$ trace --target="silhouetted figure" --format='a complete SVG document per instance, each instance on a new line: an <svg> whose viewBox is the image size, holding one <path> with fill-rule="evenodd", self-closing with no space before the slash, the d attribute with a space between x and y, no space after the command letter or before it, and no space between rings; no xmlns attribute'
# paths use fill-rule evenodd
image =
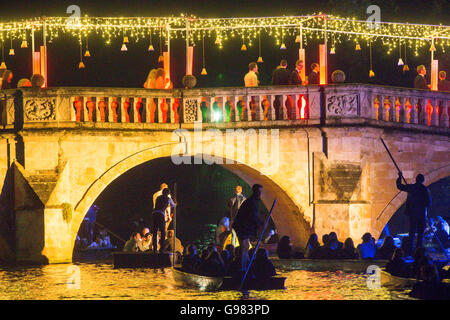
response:
<svg viewBox="0 0 450 320"><path fill-rule="evenodd" d="M310 259L314 259L317 254L317 252L320 247L320 243L319 243L317 234L313 233L314 234L311 234L308 240L305 250L305 257Z"/></svg>
<svg viewBox="0 0 450 320"><path fill-rule="evenodd" d="M392 257L388 260L391 260L386 264L386 268L385 266L387 272L394 276L401 277L410 277L411 275L410 265L404 260L404 253L402 249L398 248L394 250L394 252Z"/></svg>
<svg viewBox="0 0 450 320"><path fill-rule="evenodd" d="M235 189L235 193L229 200L227 204L230 211L229 210L230 225L232 225L239 209L242 204L246 199L246 198L242 193L242 186L238 185L237 185Z"/></svg>
<svg viewBox="0 0 450 320"><path fill-rule="evenodd" d="M11 70L4 69L0 69L0 88L3 89L8 89L12 88L11 82L12 83L13 74Z"/></svg>
<svg viewBox="0 0 450 320"><path fill-rule="evenodd" d="M414 277L419 280L422 279L421 268L424 266L431 265L432 263L426 252L425 248L421 247L418 247L415 252L414 255L414 261L412 264L412 269L413 277Z"/></svg>
<svg viewBox="0 0 450 320"><path fill-rule="evenodd" d="M267 252L264 248L259 248L256 253L255 258L253 262L251 267L251 271L255 278L258 279L262 279L269 278L277 274L275 268L272 263L268 258Z"/></svg>
<svg viewBox="0 0 450 320"><path fill-rule="evenodd" d="M373 259L375 258L376 250L376 246L370 233L365 233L362 237L363 242L359 245L358 245L357 249L358 255L360 259Z"/></svg>
<svg viewBox="0 0 450 320"><path fill-rule="evenodd" d="M242 271L245 272L248 261L248 253L250 242L250 237L256 237L258 227L263 225L262 221L259 218L259 203L263 186L256 184L252 186L253 194L243 202L238 211L232 227L236 232L241 250Z"/></svg>
<svg viewBox="0 0 450 320"><path fill-rule="evenodd" d="M226 272L226 270L223 262L218 252L216 251L212 251L205 260L201 262L200 266L198 268L198 273L201 275L213 277L218 277L225 276Z"/></svg>
<svg viewBox="0 0 450 320"><path fill-rule="evenodd" d="M163 252L164 248L163 244L165 239L166 227L165 215L166 210L169 206L173 209L175 208L175 204L171 198L169 197L170 193L169 189L165 188L162 192L162 194L156 198L155 204L155 208L152 215L153 217L153 224L152 228L153 240L152 238L153 246L153 251L157 252L158 245L157 236L157 232L160 231L160 252Z"/></svg>
<svg viewBox="0 0 450 320"><path fill-rule="evenodd" d="M328 247L329 235L327 234L323 234L322 237L322 244L317 251L317 254L315 254L315 258L320 259L327 259L328 255L329 255L328 252L329 251Z"/></svg>
<svg viewBox="0 0 450 320"><path fill-rule="evenodd" d="M422 276L423 281L419 281L415 283L412 290L409 295L412 297L421 299L426 300L450 300L450 286L441 283L436 267L433 265L425 265L420 268L421 278Z"/></svg>
<svg viewBox="0 0 450 320"><path fill-rule="evenodd" d="M287 61L283 59L282 61L281 59L280 65L273 71L272 80L272 85L289 85L290 83L290 78L291 74L289 70L287 68Z"/></svg>
<svg viewBox="0 0 450 320"><path fill-rule="evenodd" d="M407 196L405 213L409 218L409 222L410 226L409 231L409 237L411 240L410 248L406 254L411 255L414 245L414 241L416 230L418 234L416 247L421 247L422 245L426 219L427 207L431 205L431 198L428 189L423 185L424 177L421 173L417 175L415 184L402 184L402 173L399 171L399 176L396 181L397 189L408 192L408 196Z"/></svg>
<svg viewBox="0 0 450 320"><path fill-rule="evenodd" d="M344 259L357 259L358 257L357 253L356 252L353 240L351 238L347 238L344 243L343 247L339 252L339 258Z"/></svg>
<svg viewBox="0 0 450 320"><path fill-rule="evenodd" d="M315 63L314 62L311 66L311 68L312 72L308 75L308 84L320 84L319 66L319 64Z"/></svg>
<svg viewBox="0 0 450 320"><path fill-rule="evenodd" d="M394 251L396 248L393 237L389 236L387 236L384 240L382 246L378 249L376 253L376 257L377 259L381 259L388 260L392 258Z"/></svg>
<svg viewBox="0 0 450 320"><path fill-rule="evenodd" d="M187 253L184 257L183 255L182 264L182 269L187 272L190 273L196 273L197 270L201 262L201 261L197 254L197 250L195 245L191 244L187 246Z"/></svg>
<svg viewBox="0 0 450 320"><path fill-rule="evenodd" d="M283 236L278 244L277 249L277 254L280 259L290 259L292 256L292 244L291 244L289 236Z"/></svg>

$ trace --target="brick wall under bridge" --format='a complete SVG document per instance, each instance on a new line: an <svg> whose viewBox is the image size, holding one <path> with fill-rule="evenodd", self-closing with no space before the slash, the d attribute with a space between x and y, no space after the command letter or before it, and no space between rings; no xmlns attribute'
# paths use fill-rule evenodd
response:
<svg viewBox="0 0 450 320"><path fill-rule="evenodd" d="M259 183L264 185L263 201L269 209L274 198L278 199L273 215L274 222L281 235L289 235L297 249L303 249L311 232L322 234L336 231L341 241L350 236L359 244L361 235L369 230L377 238L386 223L407 197L395 188L396 171L378 138L383 137L409 183L419 173L423 173L427 185L449 176L449 163L448 114L446 109L434 118L436 126L418 122L388 122L389 116L373 119L366 109L365 99L357 95L355 107L349 116L329 117L323 103L319 103L319 110L309 110L309 119L275 120L262 119L254 121L249 112L247 120L222 123L203 123L201 130L195 131L197 123L137 123L65 120L44 112L45 120L39 118L44 109L31 107L25 111L21 126L17 126L17 109L14 124L8 121L0 131L0 205L0 248L11 248L10 253L17 262L54 263L71 262L75 237L86 212L103 190L119 176L135 166L160 158L172 159L172 155L181 153L194 163L193 156L206 162L218 162L250 184ZM238 136L232 140L226 135L227 130ZM1 250L0 259L6 259L6 250ZM27 112L38 118L27 118ZM441 101L449 100L447 94Z"/></svg>

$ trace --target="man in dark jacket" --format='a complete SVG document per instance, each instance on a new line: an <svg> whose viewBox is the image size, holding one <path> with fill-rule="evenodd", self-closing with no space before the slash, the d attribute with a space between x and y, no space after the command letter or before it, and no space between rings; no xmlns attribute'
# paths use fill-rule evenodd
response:
<svg viewBox="0 0 450 320"><path fill-rule="evenodd" d="M439 73L438 90L439 91L450 91L450 81L446 80L446 72L444 71L440 71Z"/></svg>
<svg viewBox="0 0 450 320"><path fill-rule="evenodd" d="M312 71L308 76L308 84L320 84L319 68L319 64L315 63L314 62L311 66Z"/></svg>
<svg viewBox="0 0 450 320"><path fill-rule="evenodd" d="M288 69L287 71L287 61L285 60L281 60L280 64L273 72L272 81L272 85L289 85L290 83L290 73Z"/></svg>
<svg viewBox="0 0 450 320"><path fill-rule="evenodd" d="M290 78L291 85L301 85L303 84L303 80L301 77L301 71L303 67L303 60L297 60L296 64L296 68L291 74L291 80Z"/></svg>
<svg viewBox="0 0 450 320"><path fill-rule="evenodd" d="M415 184L402 184L402 173L400 171L399 176L396 181L397 188L402 191L406 191L408 194L406 202L406 206L405 213L409 218L410 229L409 230L410 245L408 255L411 255L413 251L415 234L417 230L418 235L416 248L422 247L423 237L427 216L427 208L431 203L431 198L428 189L423 185L424 177L421 173L417 175Z"/></svg>
<svg viewBox="0 0 450 320"><path fill-rule="evenodd" d="M153 243L153 251L157 252L158 243L157 236L157 232L160 231L160 252L163 252L164 248L163 245L165 238L166 229L165 212L169 205L173 211L176 205L170 197L170 192L168 188L165 188L160 196L156 199L155 203L155 207L152 215L153 219L152 233L153 235L152 241Z"/></svg>
<svg viewBox="0 0 450 320"><path fill-rule="evenodd" d="M241 248L241 253L242 263L241 270L245 272L248 262L248 253L250 242L250 237L255 237L257 232L257 228L263 224L259 217L259 201L261 196L261 192L262 186L258 184L252 186L253 194L247 199L243 203L240 207L238 211L232 227L235 231L238 237L239 244Z"/></svg>
<svg viewBox="0 0 450 320"><path fill-rule="evenodd" d="M418 74L415 79L414 82L414 88L417 89L422 89L426 90L429 89L425 77L426 73L426 69L424 65L419 65L417 68L417 72Z"/></svg>

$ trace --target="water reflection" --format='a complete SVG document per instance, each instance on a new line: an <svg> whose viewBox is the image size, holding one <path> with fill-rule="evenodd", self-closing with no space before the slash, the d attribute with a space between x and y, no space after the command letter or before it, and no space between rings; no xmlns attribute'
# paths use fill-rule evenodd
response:
<svg viewBox="0 0 450 320"><path fill-rule="evenodd" d="M72 273L68 273L69 264L59 264L35 267L0 268L0 299L120 299L181 300L187 299L192 300L236 300L241 298L241 293L236 291L214 292L206 293L190 289L178 287L174 281L171 269L158 270L146 269L113 269L111 264L105 263L77 263L80 273L80 289L71 289L67 282ZM405 291L391 291L385 288L373 290L366 287L366 275L340 272L323 272L292 271L279 273L287 277L286 284L287 290L259 291L251 291L251 297L256 299L279 300L314 300L333 299L342 300L361 299L378 300L395 299L408 293Z"/></svg>

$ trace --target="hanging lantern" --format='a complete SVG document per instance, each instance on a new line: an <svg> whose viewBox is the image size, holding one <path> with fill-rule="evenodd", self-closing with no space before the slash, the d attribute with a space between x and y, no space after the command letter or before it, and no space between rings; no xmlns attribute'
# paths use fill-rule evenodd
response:
<svg viewBox="0 0 450 320"><path fill-rule="evenodd" d="M7 67L4 61L2 61L0 65L0 69L7 69Z"/></svg>
<svg viewBox="0 0 450 320"><path fill-rule="evenodd" d="M152 44L150 44L148 50L149 51L154 51L154 48Z"/></svg>
<svg viewBox="0 0 450 320"><path fill-rule="evenodd" d="M398 66L400 66L404 65L404 63L402 59L403 58L399 58L398 62Z"/></svg>
<svg viewBox="0 0 450 320"><path fill-rule="evenodd" d="M244 43L241 47L241 51L246 51L247 49L246 45Z"/></svg>
<svg viewBox="0 0 450 320"><path fill-rule="evenodd" d="M297 35L295 41L296 43L300 43L301 41L300 35Z"/></svg>
<svg viewBox="0 0 450 320"><path fill-rule="evenodd" d="M27 48L28 47L27 42L27 40L23 40L21 44L21 48Z"/></svg>
<svg viewBox="0 0 450 320"><path fill-rule="evenodd" d="M204 66L201 72L201 75L207 75L207 72L205 67Z"/></svg>
<svg viewBox="0 0 450 320"><path fill-rule="evenodd" d="M9 52L9 55L15 55L14 49L12 47Z"/></svg>
<svg viewBox="0 0 450 320"><path fill-rule="evenodd" d="M333 47L331 47L330 52L330 54L335 54L335 48Z"/></svg>
<svg viewBox="0 0 450 320"><path fill-rule="evenodd" d="M410 70L408 65L406 63L403 67L403 72L406 72Z"/></svg>
<svg viewBox="0 0 450 320"><path fill-rule="evenodd" d="M369 73L369 77L375 77L375 72L374 74L373 70L370 70Z"/></svg>
<svg viewBox="0 0 450 320"><path fill-rule="evenodd" d="M121 51L127 51L127 47L125 43L123 43L121 49Z"/></svg>
<svg viewBox="0 0 450 320"><path fill-rule="evenodd" d="M91 56L89 50L90 49L87 49L84 55L86 57L90 57Z"/></svg>
<svg viewBox="0 0 450 320"><path fill-rule="evenodd" d="M83 62L84 61L80 61L79 66L78 65L79 69L81 69L85 68L85 66Z"/></svg>
<svg viewBox="0 0 450 320"><path fill-rule="evenodd" d="M430 48L430 51L436 51L436 48L433 43Z"/></svg>
<svg viewBox="0 0 450 320"><path fill-rule="evenodd" d="M220 45L220 43L221 43L219 38L216 38L215 43L216 45Z"/></svg>
<svg viewBox="0 0 450 320"><path fill-rule="evenodd" d="M285 50L286 48L286 46L283 42L280 47L281 50Z"/></svg>
<svg viewBox="0 0 450 320"><path fill-rule="evenodd" d="M129 41L127 36L124 36L123 43L129 43Z"/></svg>
<svg viewBox="0 0 450 320"><path fill-rule="evenodd" d="M355 47L356 52L357 51L361 50L359 43L357 43Z"/></svg>
<svg viewBox="0 0 450 320"><path fill-rule="evenodd" d="M259 56L257 62L258 63L263 63L263 60L261 56Z"/></svg>

